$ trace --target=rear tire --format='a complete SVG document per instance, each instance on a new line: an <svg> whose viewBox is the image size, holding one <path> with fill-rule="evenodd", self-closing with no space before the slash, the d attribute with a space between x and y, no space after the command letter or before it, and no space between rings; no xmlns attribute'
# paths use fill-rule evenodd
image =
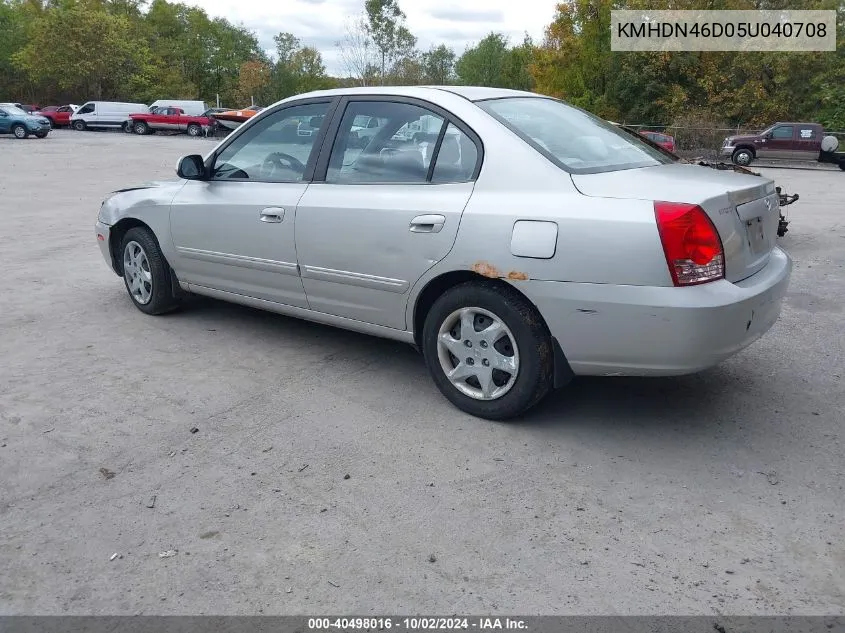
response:
<svg viewBox="0 0 845 633"><path fill-rule="evenodd" d="M554 368L552 338L542 318L535 308L514 289L503 282L487 281L470 281L451 288L437 299L426 316L422 337L422 347L426 363L436 385L447 399L460 409L472 415L492 420L502 420L518 416L539 402L552 389Z"/></svg>
<svg viewBox="0 0 845 633"><path fill-rule="evenodd" d="M732 156L732 162L737 165L744 167L750 165L754 157L752 152L750 150L742 148L735 151Z"/></svg>
<svg viewBox="0 0 845 633"><path fill-rule="evenodd" d="M11 130L16 139L26 139L29 133L25 126L20 124L15 124Z"/></svg>
<svg viewBox="0 0 845 633"><path fill-rule="evenodd" d="M202 127L197 124L193 123L188 125L186 131L187 135L194 137L199 137L202 133Z"/></svg>
<svg viewBox="0 0 845 633"><path fill-rule="evenodd" d="M171 269L151 231L141 227L136 227L127 231L121 242L119 257L121 262L126 289L136 307L146 314L157 315L169 312L177 308L181 302L174 295L171 279Z"/></svg>
<svg viewBox="0 0 845 633"><path fill-rule="evenodd" d="M79 131L85 131L86 129L86 123L81 120L77 120L72 122L71 126L74 130Z"/></svg>

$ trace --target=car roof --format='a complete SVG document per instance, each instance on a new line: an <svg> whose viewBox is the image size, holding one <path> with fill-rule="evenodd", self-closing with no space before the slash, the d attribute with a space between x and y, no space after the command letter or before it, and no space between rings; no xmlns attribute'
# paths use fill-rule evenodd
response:
<svg viewBox="0 0 845 633"><path fill-rule="evenodd" d="M472 101L510 97L526 97L541 98L545 95L522 91L498 88L471 86L433 86L377 86L340 88L310 92L297 96L297 98L324 96L384 95L389 96L406 96L427 99L436 98L438 92L448 92Z"/></svg>

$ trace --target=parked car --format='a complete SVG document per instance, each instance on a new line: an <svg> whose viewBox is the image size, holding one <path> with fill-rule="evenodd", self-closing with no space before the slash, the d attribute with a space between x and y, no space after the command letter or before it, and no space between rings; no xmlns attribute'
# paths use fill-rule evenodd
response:
<svg viewBox="0 0 845 633"><path fill-rule="evenodd" d="M751 135L738 135L726 137L721 148L721 155L728 157L737 165L746 166L756 159L778 159L816 161L837 164L845 171L845 152L837 152L839 141L835 136L827 135L821 125L814 123L779 122L774 124L759 134Z"/></svg>
<svg viewBox="0 0 845 633"><path fill-rule="evenodd" d="M180 108L185 114L195 116L202 116L208 110L208 106L204 101L194 100L185 100L161 99L153 102L149 107L151 111L155 108L170 107Z"/></svg>
<svg viewBox="0 0 845 633"><path fill-rule="evenodd" d="M90 128L126 128L131 120L130 115L137 113L148 113L149 109L145 104L120 102L88 101L70 116L71 126L79 132Z"/></svg>
<svg viewBox="0 0 845 633"><path fill-rule="evenodd" d="M50 122L52 127L63 127L70 126L70 118L79 106L69 104L61 106L47 106L34 114L47 118Z"/></svg>
<svg viewBox="0 0 845 633"><path fill-rule="evenodd" d="M576 375L677 375L701 371L737 353L768 331L777 319L791 273L791 258L775 245L779 196L771 179L685 163L590 114L543 95L492 88L367 87L314 92L281 101L248 121L205 156L184 156L177 169L179 180L121 190L104 199L94 229L107 265L123 279L132 302L142 313L161 314L175 309L184 293L200 294L414 344L421 350L435 384L454 405L474 415L497 420L519 415ZM426 116L439 118L444 142L429 153L413 143L397 143L390 138L403 126ZM319 132L306 143L278 143L279 131L308 117L323 116ZM364 151L351 145L358 116L375 117L384 123Z"/></svg>
<svg viewBox="0 0 845 633"><path fill-rule="evenodd" d="M190 136L198 136L209 133L215 122L208 117L187 115L180 107L156 107L149 113L130 114L131 125L134 132L142 135L155 133L157 131L177 131L186 133Z"/></svg>
<svg viewBox="0 0 845 633"><path fill-rule="evenodd" d="M0 134L12 134L19 139L25 139L31 134L42 139L48 136L50 129L50 122L44 117L33 115L10 103L0 104Z"/></svg>
<svg viewBox="0 0 845 633"><path fill-rule="evenodd" d="M643 130L638 133L670 152L675 153L675 140L673 136L663 133L647 130Z"/></svg>

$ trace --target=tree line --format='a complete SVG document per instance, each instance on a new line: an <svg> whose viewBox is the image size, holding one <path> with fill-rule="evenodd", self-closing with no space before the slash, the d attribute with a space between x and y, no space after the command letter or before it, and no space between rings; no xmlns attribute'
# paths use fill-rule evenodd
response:
<svg viewBox="0 0 845 633"><path fill-rule="evenodd" d="M146 102L165 97L214 101L219 97L226 106L241 107L253 102L263 105L308 90L352 85L451 84L483 85L528 90L559 97L609 119L631 123L666 124L683 127L761 126L777 120L811 120L835 129L845 129L845 0L706 0L709 9L838 9L837 50L832 53L736 53L730 52L622 53L610 51L610 9L702 8L701 0L572 0L559 3L541 41L513 41L495 31L460 53L442 43L422 51L398 0L364 0L360 15L350 18L336 43L343 76L329 76L319 50L304 44L292 32L275 35L275 51L263 50L254 32L223 18L210 16L201 8L165 0L0 0L0 98L44 104L106 99Z"/></svg>

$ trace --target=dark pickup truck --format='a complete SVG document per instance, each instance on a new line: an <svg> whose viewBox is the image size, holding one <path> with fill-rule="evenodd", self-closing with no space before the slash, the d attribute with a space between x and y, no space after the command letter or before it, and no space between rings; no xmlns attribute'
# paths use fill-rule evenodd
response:
<svg viewBox="0 0 845 633"><path fill-rule="evenodd" d="M729 156L734 163L741 166L746 166L756 159L792 160L815 161L836 164L845 171L845 152L836 152L840 141L834 136L825 134L822 125L812 123L778 122L756 135L732 136L725 138L721 151L721 156Z"/></svg>

